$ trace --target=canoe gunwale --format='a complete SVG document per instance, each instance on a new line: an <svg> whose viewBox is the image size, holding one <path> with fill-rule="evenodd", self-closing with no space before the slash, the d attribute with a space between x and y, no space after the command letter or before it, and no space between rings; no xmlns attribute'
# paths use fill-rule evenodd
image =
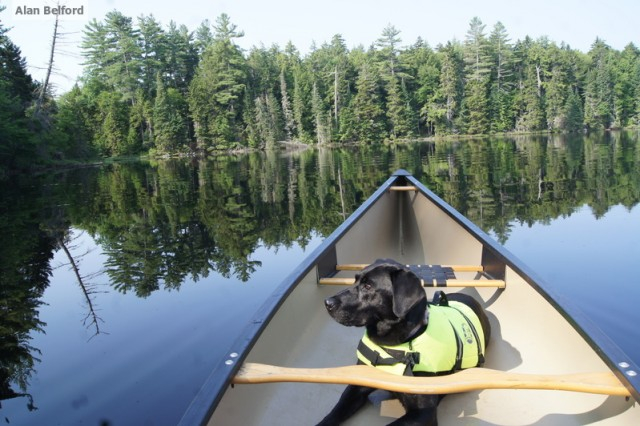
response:
<svg viewBox="0 0 640 426"><path fill-rule="evenodd" d="M405 179L409 174L400 170L387 179L374 193L339 226L290 273L272 293L258 310L242 333L231 347L229 353L236 356L221 360L214 368L212 372L194 398L178 425L206 424L224 394L225 389L232 384L232 380L260 336L286 298L300 282L307 273L328 253L333 250L336 243L389 189L393 185Z"/></svg>
<svg viewBox="0 0 640 426"><path fill-rule="evenodd" d="M481 229L467 218L457 211L413 176L407 175L408 184L415 186L417 190L437 205L452 218L462 226L483 245L483 250L490 250L492 255L497 257L499 261L503 262L519 275L549 303L585 340L624 385L635 400L640 403L640 366L635 363L578 307L570 300L557 293L541 278L513 254L496 242ZM630 375L626 372L634 372L639 374Z"/></svg>
<svg viewBox="0 0 640 426"><path fill-rule="evenodd" d="M179 425L207 424L228 387L232 385L232 380L266 327L289 295L309 272L326 256L330 255L336 244L381 197L389 191L391 186L398 185L414 186L416 190L436 205L483 245L483 266L491 267L491 263L502 263L519 275L565 318L599 356L624 385L636 401L640 402L640 376L632 377L624 373L630 370L634 370L640 373L640 367L627 357L625 353L588 318L586 314L568 299L560 296L547 284L515 256L496 242L477 226L425 186L409 173L403 170L399 170L394 173L357 209L294 269L276 288L258 310L230 348L228 356L218 362L196 395L180 420ZM497 279L505 279L498 270ZM627 363L628 367L620 367L621 362Z"/></svg>

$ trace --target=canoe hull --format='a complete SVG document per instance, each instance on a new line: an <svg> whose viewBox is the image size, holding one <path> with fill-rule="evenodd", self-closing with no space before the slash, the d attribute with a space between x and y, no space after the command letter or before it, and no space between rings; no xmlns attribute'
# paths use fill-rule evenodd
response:
<svg viewBox="0 0 640 426"><path fill-rule="evenodd" d="M210 392L215 392L216 380L233 374L241 362L253 362L292 367L332 367L354 364L356 345L363 333L362 329L341 326L329 318L322 301L343 287L318 285L318 279L334 272L336 264L370 263L379 258L392 258L406 264L445 264L482 265L489 274L485 277L473 272L456 274L463 280L494 278L506 281L506 289L488 288L464 288L450 291L462 291L475 297L486 307L492 326L492 337L487 352L486 367L504 371L546 374L561 374L610 371L614 361L594 348L594 340L585 339L585 333L530 272L482 232L406 174L400 173L390 179L284 282L232 350L241 355L231 359L209 378ZM579 425L593 423L623 425L640 425L640 412L634 399L560 391L508 390L484 390L446 396L438 410L440 424L459 424L464 417L464 424L474 425L501 424ZM316 424L337 402L344 385L290 383L225 386L230 382L228 376L217 399L214 394L208 396L213 414L207 422L212 425L257 425ZM349 424L386 425L392 418L380 416L380 407L371 404L349 420ZM197 400L182 421L187 424L203 411ZM391 191L391 187L398 184L416 185L417 191ZM340 271L336 277L354 276L352 271ZM199 396L202 405L207 399L205 387ZM635 398L638 394L631 383L626 382ZM432 297L434 289L426 289L428 298Z"/></svg>
<svg viewBox="0 0 640 426"><path fill-rule="evenodd" d="M491 320L492 339L488 348L486 367L502 370L554 374L579 373L587 371L608 371L607 367L577 332L547 303L532 303L522 304L522 300L541 300L529 285L507 270L508 291L485 289L461 290L484 301ZM438 415L441 425L458 424L462 416L466 425L500 424L579 425L595 423L617 425L637 425L640 415L633 402L621 397L550 391L520 390L487 390L447 396L440 405ZM345 327L325 319L327 314L320 301L337 291L336 287L319 287L313 271L300 283L273 319L246 361L294 367L330 367L355 363L355 348L362 335L362 329ZM294 425L315 424L333 407L344 389L343 385L284 383L280 384L236 385L227 392L210 421L209 425ZM352 418L349 424L383 425L393 419L380 416L379 408L372 405ZM510 321L514 310L512 304L519 306L520 318ZM541 350L536 342L545 341L548 348ZM567 350L574 356L566 356Z"/></svg>

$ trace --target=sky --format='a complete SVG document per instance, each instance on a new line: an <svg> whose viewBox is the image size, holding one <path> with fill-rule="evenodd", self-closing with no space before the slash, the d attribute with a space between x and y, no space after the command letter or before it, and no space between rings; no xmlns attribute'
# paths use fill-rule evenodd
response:
<svg viewBox="0 0 640 426"><path fill-rule="evenodd" d="M56 69L52 82L58 94L68 91L82 72L80 43L84 26L92 19L103 20L106 13L115 9L132 18L151 14L165 26L172 20L194 30L206 19L212 22L222 13L227 13L245 36L237 41L241 48L248 50L254 46L279 44L282 48L290 41L305 55L314 42L319 46L337 34L341 34L349 49L361 45L368 47L379 37L386 26L392 25L399 30L403 46L413 44L419 36L433 47L454 39L463 41L472 17L478 17L486 26L487 35L498 21L504 25L513 43L528 36L536 39L545 36L557 43L565 42L572 48L587 52L597 36L615 49L621 50L631 42L640 48L640 32L638 28L640 1L635 0L468 0L318 0L313 2L300 0L60 0L63 5L83 7L81 16L62 16L61 31L65 33L55 59ZM54 20L52 16L43 16L43 5L55 6L55 0L0 0L7 8L0 16L3 26L11 28L8 34L12 41L20 47L29 67L29 71L37 80L42 80L49 55ZM40 7L41 16L16 15L17 8L24 7Z"/></svg>

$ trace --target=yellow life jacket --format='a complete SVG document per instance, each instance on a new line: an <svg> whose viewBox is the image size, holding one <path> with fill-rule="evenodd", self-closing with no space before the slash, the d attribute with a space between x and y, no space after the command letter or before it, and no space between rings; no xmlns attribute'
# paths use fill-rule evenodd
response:
<svg viewBox="0 0 640 426"><path fill-rule="evenodd" d="M417 371L425 375L437 375L446 374L463 369L483 365L485 351L484 334L480 321L471 308L461 302L451 301L446 306L429 305L428 326L424 332L409 342L393 346L381 346L371 341L366 332L360 342L357 352L358 359L363 363L397 375L411 375Z"/></svg>

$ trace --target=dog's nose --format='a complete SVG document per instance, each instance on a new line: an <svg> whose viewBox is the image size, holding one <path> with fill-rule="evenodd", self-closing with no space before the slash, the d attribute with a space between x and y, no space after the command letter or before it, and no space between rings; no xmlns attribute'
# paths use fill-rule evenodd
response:
<svg viewBox="0 0 640 426"><path fill-rule="evenodd" d="M335 298L331 297L326 299L325 298L324 304L325 302L325 306L328 311L332 311L336 306L336 302Z"/></svg>

